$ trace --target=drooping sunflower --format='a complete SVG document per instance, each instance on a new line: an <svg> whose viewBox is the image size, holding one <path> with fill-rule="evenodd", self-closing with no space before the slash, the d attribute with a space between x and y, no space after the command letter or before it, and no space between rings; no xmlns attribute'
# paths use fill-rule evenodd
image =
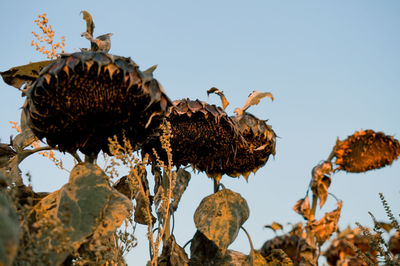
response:
<svg viewBox="0 0 400 266"><path fill-rule="evenodd" d="M60 151L74 152L78 150L87 155L97 154L101 150L108 152L108 138L116 135L121 138L123 133L127 136L134 147L139 147L159 124L171 103L159 83L152 76L152 70L141 72L135 62L129 58L111 55L103 52L90 52L86 51L69 54L65 54L43 69L36 80L24 91L27 97L23 110L27 117L28 124L38 138L45 139L50 146L57 146Z"/></svg>

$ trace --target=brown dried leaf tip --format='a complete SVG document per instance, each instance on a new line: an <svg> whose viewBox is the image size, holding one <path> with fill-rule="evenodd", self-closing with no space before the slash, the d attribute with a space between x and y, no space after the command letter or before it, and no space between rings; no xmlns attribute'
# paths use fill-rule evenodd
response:
<svg viewBox="0 0 400 266"><path fill-rule="evenodd" d="M396 159L397 159L400 153L400 144L398 140L386 135L382 132L375 132L369 129L367 130L361 130L348 137L348 138L342 141L337 140L334 150L336 160L335 162L338 166L337 170L343 170L347 172L352 172L356 173L368 171L369 170L381 168L392 163Z"/></svg>
<svg viewBox="0 0 400 266"><path fill-rule="evenodd" d="M160 123L167 109L171 104L158 81L153 78L151 72L141 72L136 64L129 58L116 56L101 52L79 52L71 54L65 54L42 70L38 78L30 85L26 91L27 98L24 107L28 120L28 124L39 139L46 138L48 144L53 147L57 146L59 150L73 152L79 150L88 155L96 154L101 150L109 152L107 139L116 135L121 139L124 132L134 147L138 148Z"/></svg>

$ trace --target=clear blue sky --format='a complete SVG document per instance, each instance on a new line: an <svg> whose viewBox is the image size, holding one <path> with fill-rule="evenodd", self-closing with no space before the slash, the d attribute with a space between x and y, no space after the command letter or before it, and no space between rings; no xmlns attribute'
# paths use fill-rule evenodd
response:
<svg viewBox="0 0 400 266"><path fill-rule="evenodd" d="M396 0L376 1L247 1L125 1L114 2L98 0L92 1L3 1L0 11L0 71L31 62L45 59L30 46L33 30L38 31L34 22L37 15L46 12L50 23L56 32L56 38L66 35L66 52L72 52L81 47L88 47L88 41L79 36L86 28L79 12L84 9L91 13L96 24L95 35L113 32L111 54L131 57L143 69L158 63L155 76L163 85L169 97L175 99L187 97L219 104L217 96L207 99L206 90L213 86L223 89L231 105L226 109L231 115L234 108L243 105L247 96L253 89L272 92L276 99L272 103L267 99L249 110L261 119L267 119L278 135L275 159L271 158L267 165L249 178L248 184L242 179L223 177L222 184L246 197L250 208L250 218L244 225L251 235L256 248L275 235L262 227L275 221L282 223L301 221L301 217L292 211L293 204L306 192L312 167L328 156L337 138L343 139L359 129L373 129L400 138L400 2ZM342 228L358 221L366 225L372 224L367 212L372 211L380 220L386 217L378 197L378 192L383 192L396 214L400 213L400 162L396 160L392 166L363 174L351 174L339 173L334 175L330 191L344 202L340 224ZM175 235L180 246L189 240L195 232L193 213L202 198L212 192L212 182L204 174L194 174L176 214ZM49 161L37 155L22 163L22 170L32 172L34 189L38 191L54 191L68 181L68 174L55 168ZM18 121L23 99L18 91L0 80L0 136L3 142L8 141L9 135L16 133L10 128L9 120ZM126 257L129 265L144 265L148 258L148 247L144 227L138 226L139 245ZM249 245L242 231L231 249L248 252ZM329 200L320 215L335 208L335 200Z"/></svg>

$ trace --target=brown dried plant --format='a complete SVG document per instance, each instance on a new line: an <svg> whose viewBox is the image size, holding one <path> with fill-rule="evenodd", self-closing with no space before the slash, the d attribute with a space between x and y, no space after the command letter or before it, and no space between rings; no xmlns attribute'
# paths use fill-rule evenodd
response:
<svg viewBox="0 0 400 266"><path fill-rule="evenodd" d="M48 18L46 17L46 13L42 13L44 14L38 15L38 19L35 20L36 25L39 27L42 32L41 34L32 31L32 33L37 40L38 41L32 40L31 45L35 47L37 51L46 55L48 59L56 59L59 53L64 53L65 41L65 36L61 36L61 40L59 42L55 43L54 39L55 33L51 25L48 24ZM51 46L46 50L45 44ZM46 43L42 45L38 43ZM57 51L60 50L60 52Z"/></svg>
<svg viewBox="0 0 400 266"><path fill-rule="evenodd" d="M177 173L173 171L172 152L170 145L171 131L171 127L169 123L161 124L162 135L160 137L162 148L166 151L168 159L168 164L161 160L157 154L154 154L157 159L157 165L153 167L162 170L161 181L160 185L155 187L154 206L152 201L153 197L150 194L145 166L147 163L147 155L142 161L137 158L134 153L134 149L128 139L124 136L122 145L116 137L109 139L110 143L109 147L111 156L109 164L106 168L106 172L112 177L118 177L117 166L123 166L127 167L129 172L127 176L120 179L126 179L130 191L123 193L136 200L135 219L138 223L142 223L147 225L147 236L151 250L151 265L157 265L157 261L160 249L162 243L166 243L170 236L170 217L171 213L170 208L173 197L173 189L175 186ZM154 225L155 219L152 214L152 208L154 208L157 214L157 226ZM157 178L157 173L154 177Z"/></svg>

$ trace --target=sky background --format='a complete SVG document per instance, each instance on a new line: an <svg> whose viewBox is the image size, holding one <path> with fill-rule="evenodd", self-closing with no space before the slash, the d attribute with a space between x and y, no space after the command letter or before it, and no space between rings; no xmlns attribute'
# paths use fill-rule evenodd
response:
<svg viewBox="0 0 400 266"><path fill-rule="evenodd" d="M241 194L247 201L250 208L250 216L244 226L249 232L256 248L260 248L265 241L274 237L274 233L262 227L275 221L283 224L303 221L291 208L305 194L311 175L311 169L322 160L327 158L337 138L343 139L361 129L373 129L400 138L400 2L396 0L376 1L246 1L160 1L91 1L2 1L0 12L0 72L15 66L46 59L29 45L33 39L32 31L39 31L33 20L45 12L56 34L56 41L65 36L66 52L73 52L83 47L89 47L89 41L79 36L87 28L79 12L85 9L92 14L96 26L94 36L113 32L110 54L131 57L143 70L155 64L159 65L154 75L164 87L168 96L173 100L184 98L197 99L220 105L217 95L207 98L206 90L213 86L223 90L230 103L226 111L232 116L234 107L241 107L252 90L272 92L276 101L265 100L248 110L261 119L266 119L278 135L275 158L270 158L269 162L246 182L243 178L235 179L225 176L221 181L226 187ZM379 220L385 220L386 216L378 196L379 191L384 194L395 214L400 214L400 163L396 160L392 166L362 174L336 173L329 191L344 201L339 227L354 226L356 221L368 226L372 223L367 211L372 211ZM203 174L193 174L189 186L182 199L175 217L175 235L178 243L182 246L196 233L192 215L202 198L212 193L212 181ZM36 154L23 162L20 169L31 172L34 191L55 191L68 181L68 173L58 169L48 160ZM19 121L20 109L24 100L18 90L0 80L0 142L8 142L10 134L16 134L8 121ZM149 258L145 226L138 225L136 235L140 244L125 257L129 265L144 265ZM249 253L249 245L244 233L240 232L231 249ZM335 200L329 198L325 208L317 212L318 217L336 208Z"/></svg>

